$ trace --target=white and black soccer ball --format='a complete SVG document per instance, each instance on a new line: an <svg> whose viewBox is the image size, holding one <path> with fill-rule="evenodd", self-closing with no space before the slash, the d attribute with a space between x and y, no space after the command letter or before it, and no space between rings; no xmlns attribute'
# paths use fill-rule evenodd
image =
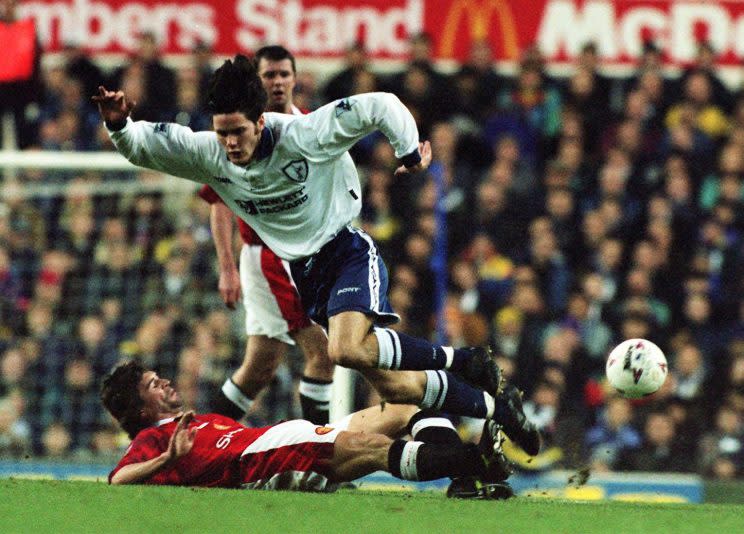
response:
<svg viewBox="0 0 744 534"><path fill-rule="evenodd" d="M667 374L667 361L663 352L656 344L644 339L628 339L619 344L611 351L606 364L606 374L609 384L623 396L629 398L640 398L651 394L659 390L666 380Z"/></svg>

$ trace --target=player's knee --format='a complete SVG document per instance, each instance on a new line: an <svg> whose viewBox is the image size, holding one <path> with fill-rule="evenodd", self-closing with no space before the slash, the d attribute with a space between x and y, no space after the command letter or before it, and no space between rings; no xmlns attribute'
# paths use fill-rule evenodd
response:
<svg viewBox="0 0 744 534"><path fill-rule="evenodd" d="M349 340L336 340L329 342L328 351L328 356L334 364L350 368L361 368L370 366L364 360L364 352L361 345L354 343Z"/></svg>

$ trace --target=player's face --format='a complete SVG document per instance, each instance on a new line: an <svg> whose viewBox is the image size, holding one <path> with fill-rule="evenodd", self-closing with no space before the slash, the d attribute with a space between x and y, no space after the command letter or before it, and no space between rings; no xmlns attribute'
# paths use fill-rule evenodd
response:
<svg viewBox="0 0 744 534"><path fill-rule="evenodd" d="M242 113L235 112L227 114L214 114L213 119L213 125L219 141L225 150L228 158L233 164L242 165L249 163L259 142L264 125L264 117L260 117L257 124L250 120Z"/></svg>
<svg viewBox="0 0 744 534"><path fill-rule="evenodd" d="M291 60L285 59L278 61L272 61L265 58L260 58L258 66L258 74L268 95L268 101L267 110L284 113L291 113L292 95L296 83L295 74L293 70Z"/></svg>
<svg viewBox="0 0 744 534"><path fill-rule="evenodd" d="M161 378L153 371L147 371L143 375L139 385L139 393L144 402L144 406L143 411L146 417L155 420L163 415L171 414L175 414L181 411L182 407L182 401L178 393L170 384L170 380Z"/></svg>

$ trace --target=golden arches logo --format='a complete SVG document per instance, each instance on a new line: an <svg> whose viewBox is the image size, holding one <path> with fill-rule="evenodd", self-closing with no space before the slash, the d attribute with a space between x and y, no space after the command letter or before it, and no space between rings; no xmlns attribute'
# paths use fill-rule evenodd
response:
<svg viewBox="0 0 744 534"><path fill-rule="evenodd" d="M490 32L490 24L494 15L498 18L502 39L504 54L507 59L516 59L519 54L519 46L516 25L512 9L507 0L454 0L451 5L445 21L442 36L439 47L441 57L453 57L455 42L461 22L465 19L470 27L470 36L472 41L486 39Z"/></svg>

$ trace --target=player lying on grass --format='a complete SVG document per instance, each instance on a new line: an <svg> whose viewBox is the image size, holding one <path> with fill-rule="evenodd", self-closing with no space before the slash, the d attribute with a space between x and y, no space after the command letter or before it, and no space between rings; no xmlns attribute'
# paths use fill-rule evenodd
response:
<svg viewBox="0 0 744 534"><path fill-rule="evenodd" d="M133 440L125 455L108 477L111 484L150 484L262 489L331 490L338 483L355 479L376 471L387 471L399 478L409 480L429 480L447 477L475 477L486 483L503 481L509 474L499 450L494 447L497 430L491 421L487 421L480 444L463 444L450 422L429 411L420 411L412 406L392 406L369 408L351 415L333 426L318 426L303 420L288 421L264 428L249 428L225 416L184 411L181 398L170 382L135 361L119 364L104 380L101 393L102 402ZM411 441L400 439L407 431L413 436Z"/></svg>
<svg viewBox="0 0 744 534"><path fill-rule="evenodd" d="M308 316L328 329L328 354L333 362L361 371L385 400L479 418L507 417L519 401L512 390L502 391L501 372L486 350L438 346L386 327L399 319L387 299L387 271L371 237L350 225L361 209L361 190L358 174L348 151L358 140L379 129L390 141L402 163L397 173L422 171L429 167L432 157L430 143L419 143L417 127L409 110L391 93L360 94L322 107L309 115L295 116L264 112L268 98L252 62L240 55L224 63L213 75L209 93L215 132L195 132L178 124L132 121L129 116L133 106L122 91L113 92L101 87L95 99L116 149L134 164L210 185L233 212L249 223L269 248L290 263L291 273ZM539 433L525 418L508 436L531 455L539 451ZM424 372L405 374L392 389L379 373L385 370L416 370Z"/></svg>

